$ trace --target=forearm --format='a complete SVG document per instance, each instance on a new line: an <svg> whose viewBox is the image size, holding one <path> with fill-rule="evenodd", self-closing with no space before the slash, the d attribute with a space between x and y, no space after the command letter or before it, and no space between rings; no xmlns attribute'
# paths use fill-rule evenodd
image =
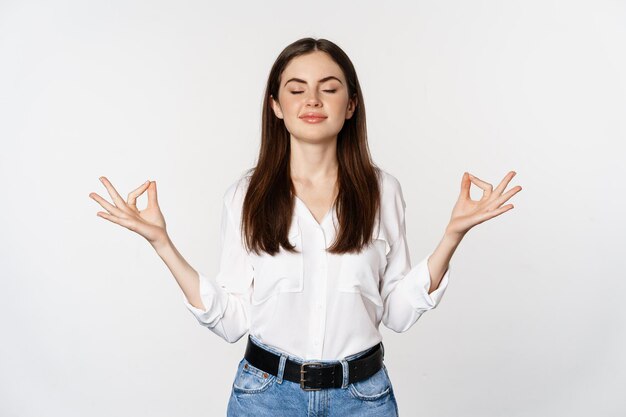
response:
<svg viewBox="0 0 626 417"><path fill-rule="evenodd" d="M182 256L167 235L162 239L153 245L154 249L165 263L177 282L190 304L204 311L205 307L201 300L199 288L199 277L198 273Z"/></svg>
<svg viewBox="0 0 626 417"><path fill-rule="evenodd" d="M456 249L462 240L462 236L446 232L437 247L428 259L428 268L430 272L431 281L431 285L429 290L429 294L437 289L444 275L448 268L451 259Z"/></svg>

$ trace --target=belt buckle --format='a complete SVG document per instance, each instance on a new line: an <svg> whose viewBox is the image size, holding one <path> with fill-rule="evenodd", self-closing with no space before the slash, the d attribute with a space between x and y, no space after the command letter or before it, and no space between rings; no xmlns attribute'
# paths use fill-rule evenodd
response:
<svg viewBox="0 0 626 417"><path fill-rule="evenodd" d="M308 391L317 391L322 389L320 388L315 388L305 387L304 382L305 384L304 375L306 371L304 368L307 365L321 365L321 366L325 365L319 362L305 362L301 365L300 374L300 386L303 390Z"/></svg>

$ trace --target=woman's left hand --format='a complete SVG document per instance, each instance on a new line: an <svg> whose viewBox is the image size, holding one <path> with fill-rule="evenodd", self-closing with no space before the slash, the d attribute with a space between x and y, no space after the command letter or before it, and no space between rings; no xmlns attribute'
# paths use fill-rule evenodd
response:
<svg viewBox="0 0 626 417"><path fill-rule="evenodd" d="M446 233L462 237L473 227L499 215L513 208L513 204L508 204L502 207L500 207L514 195L523 189L521 186L517 186L502 194L510 181L517 173L511 170L494 191L492 185L466 172L463 176L461 184L461 193L453 209L450 221L446 229ZM483 197L478 201L470 199L470 191L471 183L475 184L483 190Z"/></svg>

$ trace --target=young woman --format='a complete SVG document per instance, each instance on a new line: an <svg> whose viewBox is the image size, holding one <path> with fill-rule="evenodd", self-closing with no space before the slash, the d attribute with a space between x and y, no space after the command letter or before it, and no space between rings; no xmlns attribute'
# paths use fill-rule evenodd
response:
<svg viewBox="0 0 626 417"><path fill-rule="evenodd" d="M196 272L182 257L169 238L157 200L156 182L147 182L130 193L125 203L107 179L101 178L115 205L93 193L89 195L108 211L97 215L145 236L165 262L183 291L183 301L200 323L231 344L249 332L246 350L234 378L228 408L228 416L298 416L307 413L336 416L398 416L398 408L385 362L379 323L397 332L407 331L423 313L437 306L447 286L450 272L448 263L461 240L472 227L514 208L503 204L521 189L520 185L504 193L515 172L509 172L497 187L464 172L459 196L444 235L436 249L415 266L411 267L405 229L405 203L399 180L371 162L367 141L364 103L356 72L348 56L335 44L325 39L303 38L283 49L270 71L263 107L261 148L256 166L232 183L223 195L220 268L216 278ZM485 190L480 202L469 199L471 182ZM147 189L149 206L141 212L136 208L136 199Z"/></svg>

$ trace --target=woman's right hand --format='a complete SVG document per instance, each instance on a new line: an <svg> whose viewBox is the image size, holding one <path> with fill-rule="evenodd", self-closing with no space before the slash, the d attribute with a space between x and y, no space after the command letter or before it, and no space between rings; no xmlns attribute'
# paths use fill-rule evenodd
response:
<svg viewBox="0 0 626 417"><path fill-rule="evenodd" d="M137 233L145 238L154 246L166 240L167 239L166 224L165 220L158 205L156 183L155 181L147 181L129 194L126 203L111 184L106 177L100 177L101 181L106 188L115 205L110 204L109 202L94 192L90 193L89 197L93 199L101 205L108 212L98 212L97 215ZM136 206L136 199L148 189L148 207L142 211L139 211Z"/></svg>

